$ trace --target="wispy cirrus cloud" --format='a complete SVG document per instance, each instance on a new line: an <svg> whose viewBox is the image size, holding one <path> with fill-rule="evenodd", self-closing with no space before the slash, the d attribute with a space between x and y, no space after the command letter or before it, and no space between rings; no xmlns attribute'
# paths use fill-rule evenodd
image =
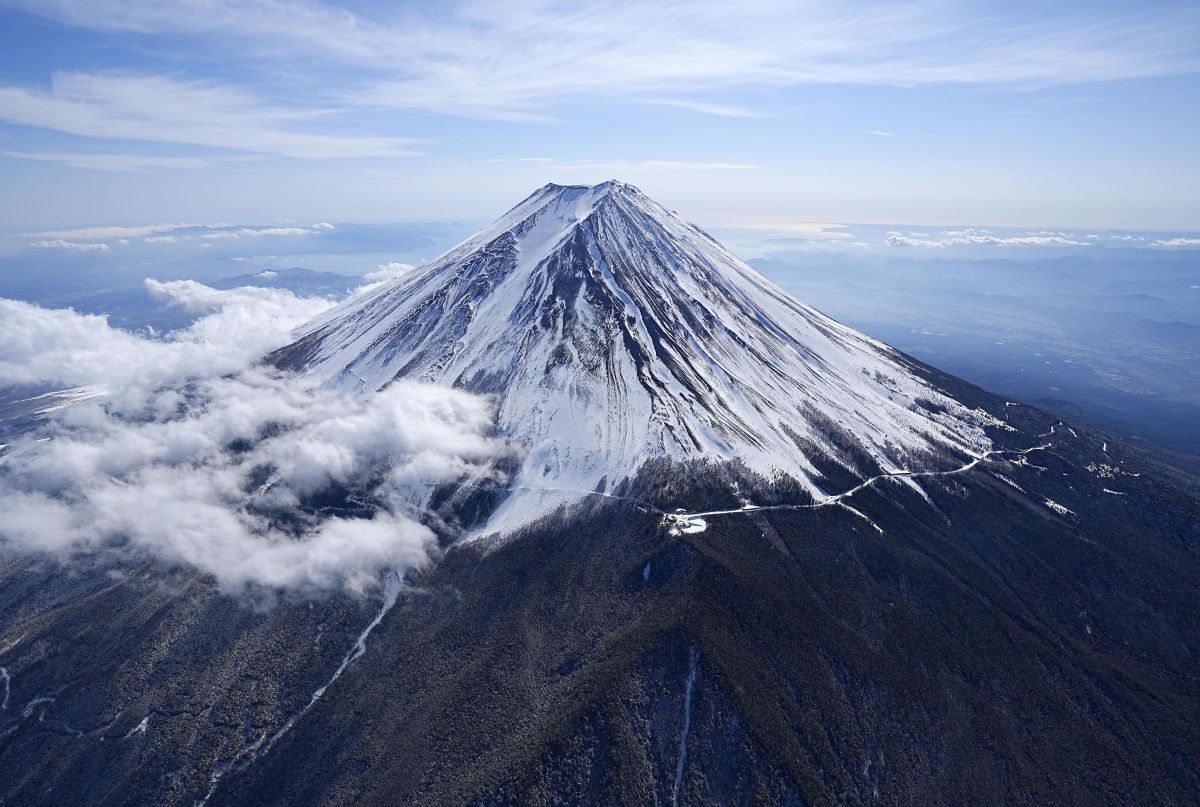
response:
<svg viewBox="0 0 1200 807"><path fill-rule="evenodd" d="M1185 8L1148 15L1119 13L1100 8L1030 18L1017 12L981 16L969 9L936 2L876 3L797 3L769 0L732 4L710 0L667 0L652 5L628 0L600 4L555 2L459 2L361 14L332 4L299 0L185 0L167 5L124 0L6 0L35 14L94 30L191 36L200 41L221 40L224 48L251 64L302 54L306 60L336 61L357 71L342 99L363 105L482 117L533 119L547 117L557 102L594 98L647 99L714 115L743 116L752 112L714 96L720 90L839 84L906 86L929 84L990 84L1057 85L1188 73L1200 70L1200 14Z"/></svg>
<svg viewBox="0 0 1200 807"><path fill-rule="evenodd" d="M602 5L544 3L522 4L465 4L451 20L429 20L406 53L416 58L403 64L402 76L377 82L357 96L361 103L484 117L540 116L555 101L585 97L628 97L633 93L664 93L697 104L714 104L712 93L723 90L841 84L904 86L928 84L998 84L1051 85L1191 72L1200 66L1195 46L1184 32L1198 30L1196 14L1150 20L1097 15L1050 18L1032 24L1016 18L981 21L935 3L865 4L852 8L834 4L672 2L650 5L628 2ZM588 42L587 48L562 47L572 42Z"/></svg>
<svg viewBox="0 0 1200 807"><path fill-rule="evenodd" d="M54 163L65 166L92 170L122 172L156 170L194 170L212 167L228 160L205 157L183 156L166 156L131 154L109 154L87 153L0 151L3 156L20 159Z"/></svg>
<svg viewBox="0 0 1200 807"><path fill-rule="evenodd" d="M146 3L133 0L1 0L0 5L20 8L30 13L71 25L99 31L152 35L169 34L233 38L228 45L255 43L257 59L267 58L297 47L347 60L364 61L377 59L398 41L388 26L375 24L333 4L303 0L175 0L171 2Z"/></svg>
<svg viewBox="0 0 1200 807"><path fill-rule="evenodd" d="M785 234L782 238L770 239L775 241L794 239L810 241L852 240L856 237L847 229L848 225L839 223L813 222L783 222L781 223L751 223L738 225L738 229L764 231Z"/></svg>
<svg viewBox="0 0 1200 807"><path fill-rule="evenodd" d="M698 100L673 98L649 98L640 100L644 103L655 105L679 108L706 115L731 118L744 118L759 117L760 113L742 106L727 104L707 102Z"/></svg>
<svg viewBox="0 0 1200 807"><path fill-rule="evenodd" d="M101 240L109 239L132 238L150 236L192 226L193 225L161 223L157 224L126 226L104 226L45 231L25 234L34 237L53 239Z"/></svg>
<svg viewBox="0 0 1200 807"><path fill-rule="evenodd" d="M1094 226L1140 226L1161 231L1192 226L1177 199L1189 199L1184 146L1167 137L1160 148L1149 125L1124 142L1097 117L1127 100L1132 80L1146 90L1147 113L1167 126L1176 109L1171 83L1153 79L1200 74L1200 8L1165 0L1134 11L1110 4L991 6L942 0L811 0L565 2L561 0L472 0L395 4L339 0L0 0L27 13L2 15L24 34L62 42L0 80L0 121L33 129L8 128L7 150L20 158L107 171L191 171L180 180L212 194L208 161L244 158L253 163L213 174L284 180L290 168L260 155L316 160L430 154L429 160L388 170L398 184L415 190L451 163L479 162L520 144L532 153L620 154L633 158L656 157L711 166L756 163L769 169L723 192L727 204L739 195L759 206L793 204L806 184L830 200L802 217L854 218L861 208L871 220L1013 221L1012 178L1003 166L1018 158L1020 125L992 126L1002 109L1060 116L1063 127L1028 127L1038 137L1070 136L1081 144L1056 163L1047 148L1032 153L1025 192L1044 220L1081 222L1066 208L1090 195L1088 166L1129 147L1129 159L1118 161L1139 201L1102 191L1088 208L1109 211L1086 222ZM308 164L313 183L293 184L297 206L312 196L365 205L356 183ZM933 135L947 138L946 172L922 173L914 163L878 165L901 139L915 152ZM993 102L954 109L946 101L964 86ZM664 176L657 193L698 193L695 180ZM1125 219L1122 208L1159 211L1140 223ZM68 41L87 44L68 63L58 56ZM71 178L27 167L24 173L61 184ZM809 150L822 131L830 134L815 165ZM501 178L493 174L462 181L498 189ZM675 109L709 117L691 130ZM383 174L373 167L362 172L380 195ZM212 204L213 217L253 215ZM973 188L968 212L960 187L969 175ZM316 204L288 215L326 216ZM430 205L403 201L413 216ZM1092 111L1067 108L1087 99ZM666 167L646 165L640 171L665 173ZM684 140L705 150L680 151ZM881 179L898 187L879 194ZM436 198L449 184L428 187ZM77 146L71 136L100 142Z"/></svg>
<svg viewBox="0 0 1200 807"><path fill-rule="evenodd" d="M321 110L270 105L240 89L205 81L185 81L164 76L126 73L80 73L62 72L54 74L48 90L0 85L0 121L92 138L180 144L308 159L409 156L413 154L412 141L396 138L310 132ZM31 152L21 154L27 160Z"/></svg>

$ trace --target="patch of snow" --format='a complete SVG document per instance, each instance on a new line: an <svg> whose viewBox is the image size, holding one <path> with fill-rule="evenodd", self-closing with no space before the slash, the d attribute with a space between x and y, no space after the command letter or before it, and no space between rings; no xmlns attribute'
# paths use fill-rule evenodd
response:
<svg viewBox="0 0 1200 807"><path fill-rule="evenodd" d="M136 734L145 734L148 727L149 715L147 715L132 729L123 737L127 739Z"/></svg>
<svg viewBox="0 0 1200 807"><path fill-rule="evenodd" d="M998 479L1019 491L1023 493L1025 492L1023 488L1014 481L1008 477L998 473L992 474Z"/></svg>
<svg viewBox="0 0 1200 807"><path fill-rule="evenodd" d="M685 695L678 757L672 795L672 804L678 806L679 798L686 764L688 737L690 731L691 715L691 708L694 685L698 671L698 652L694 647L690 649L688 675L685 682Z"/></svg>
<svg viewBox="0 0 1200 807"><path fill-rule="evenodd" d="M1068 508L1060 504L1049 498L1045 498L1044 502L1045 506L1062 516L1068 516L1075 517L1076 513Z"/></svg>
<svg viewBox="0 0 1200 807"><path fill-rule="evenodd" d="M864 513L852 507L844 502L840 501L837 503L843 508L867 522L871 526L880 534L884 534L883 530L880 526Z"/></svg>
<svg viewBox="0 0 1200 807"><path fill-rule="evenodd" d="M22 718L29 718L34 712L39 705L55 702L55 698L51 696L37 696L30 700L24 707L22 711Z"/></svg>

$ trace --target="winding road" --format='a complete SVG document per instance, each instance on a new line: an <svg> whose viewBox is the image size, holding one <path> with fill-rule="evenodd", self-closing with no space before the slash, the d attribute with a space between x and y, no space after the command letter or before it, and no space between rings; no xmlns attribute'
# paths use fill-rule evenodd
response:
<svg viewBox="0 0 1200 807"><path fill-rule="evenodd" d="M663 513L674 521L689 522L716 516L744 514L775 510L813 509L835 505L845 506L843 501L882 479L898 477L927 477L952 475L962 473L993 457L1009 454L1024 455L1052 447L1050 443L1023 449L999 449L987 451L960 467L943 471L914 471L904 470L880 474L869 478L852 488L842 493L829 496L817 502L802 504L780 504L759 506L748 505L738 508L706 511ZM852 511L861 516L858 511Z"/></svg>

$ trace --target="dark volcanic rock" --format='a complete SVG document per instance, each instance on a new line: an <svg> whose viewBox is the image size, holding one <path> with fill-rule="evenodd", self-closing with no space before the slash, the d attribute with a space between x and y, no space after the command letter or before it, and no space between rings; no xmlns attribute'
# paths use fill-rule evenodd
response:
<svg viewBox="0 0 1200 807"><path fill-rule="evenodd" d="M1186 803L1200 793L1200 730L1197 598L1200 503L1194 478L1080 426L1059 426L1027 464L987 462L966 473L924 480L929 499L887 480L856 494L853 505L884 531L839 507L713 518L706 533L673 537L633 504L607 501L540 524L491 553L459 546L411 587L368 639L368 650L266 754L244 756L218 782L211 804L443 804L678 803ZM211 776L302 709L348 651L374 605L340 600L256 610L214 593L207 581L149 568L66 573L49 566L8 560L3 580L3 664L12 680L0 722L0 791L7 803L193 803L207 794ZM636 493L665 507L681 498L662 493L683 484L700 500L724 486L723 470L652 466L635 482ZM1055 420L1025 406L1010 414L1025 434L1047 432ZM1086 470L1095 462L1120 466L1117 482ZM1047 497L1072 512L1065 516L1044 505Z"/></svg>

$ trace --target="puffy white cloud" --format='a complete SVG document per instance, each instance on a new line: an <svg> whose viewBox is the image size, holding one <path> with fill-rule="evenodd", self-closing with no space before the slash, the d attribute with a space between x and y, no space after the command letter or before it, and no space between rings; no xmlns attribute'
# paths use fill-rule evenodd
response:
<svg viewBox="0 0 1200 807"><path fill-rule="evenodd" d="M301 227L269 227L257 229L246 229L241 231L241 234L250 235L272 235L289 236L310 234L312 230Z"/></svg>
<svg viewBox="0 0 1200 807"><path fill-rule="evenodd" d="M414 267L409 264L398 262L390 262L378 266L376 270L365 273L362 277L367 282L355 289L353 294L360 294L383 285L411 271Z"/></svg>
<svg viewBox="0 0 1200 807"><path fill-rule="evenodd" d="M1174 237L1176 238L1158 240L1151 242L1151 246L1164 247L1200 247L1200 238L1190 237Z"/></svg>
<svg viewBox="0 0 1200 807"><path fill-rule="evenodd" d="M889 245L899 247L925 247L940 248L944 246L943 242L926 239L908 237L896 232L888 232L886 241Z"/></svg>
<svg viewBox="0 0 1200 807"><path fill-rule="evenodd" d="M287 341L289 329L329 304L273 289L214 290L190 281L150 284L151 290L187 310L208 313L189 328L162 339L144 338L110 327L104 318L0 299L0 383L105 383L112 395L59 411L45 433L49 441L19 440L0 459L0 545L69 559L98 552L129 560L148 558L194 567L213 576L225 591L281 587L310 594L337 589L360 592L374 586L383 567L413 568L427 562L434 547L432 533L414 517L428 488L480 470L504 447L489 436L494 417L488 400L459 391L404 381L368 397L352 398L256 363L265 352ZM353 506L329 512L307 504L308 498L333 488L354 493Z"/></svg>
<svg viewBox="0 0 1200 807"><path fill-rule="evenodd" d="M220 291L192 281L146 281L149 292L171 304L193 312L219 312L220 316L205 316L185 330L175 332L160 340L145 339L108 325L106 318L62 309L47 309L20 301L0 299L0 385L48 382L68 386L101 385L109 387L118 398L128 393L135 401L145 389L193 377L211 377L234 373L252 364L267 352L288 341L291 329L328 307L328 300L299 298L285 290L254 288Z"/></svg>

